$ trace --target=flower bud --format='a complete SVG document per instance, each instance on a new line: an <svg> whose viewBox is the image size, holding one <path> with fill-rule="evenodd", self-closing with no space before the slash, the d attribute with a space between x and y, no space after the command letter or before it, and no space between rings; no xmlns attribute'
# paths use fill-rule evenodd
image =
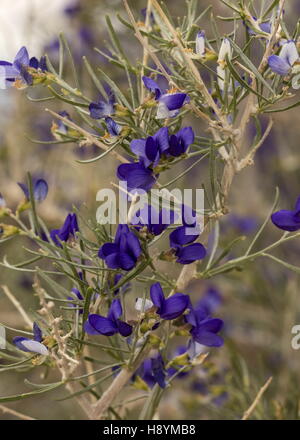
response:
<svg viewBox="0 0 300 440"><path fill-rule="evenodd" d="M0 224L0 234L2 238L6 238L11 236L19 234L22 231L17 227L12 225L2 224L4 223Z"/></svg>
<svg viewBox="0 0 300 440"><path fill-rule="evenodd" d="M170 361L169 365L172 366L182 366L189 365L190 363L190 358L187 352L177 356Z"/></svg>
<svg viewBox="0 0 300 440"><path fill-rule="evenodd" d="M149 338L149 342L152 347L155 348L161 349L165 346L164 345L162 341L157 335L151 334L150 334Z"/></svg>
<svg viewBox="0 0 300 440"><path fill-rule="evenodd" d="M149 388L145 381L139 376L136 376L134 380L133 385L135 388L140 390L149 391Z"/></svg>
<svg viewBox="0 0 300 440"><path fill-rule="evenodd" d="M218 62L220 66L224 68L225 67L225 63L226 57L227 55L230 60L232 56L232 52L230 42L227 38L224 38L221 45L218 57Z"/></svg>
<svg viewBox="0 0 300 440"><path fill-rule="evenodd" d="M196 53L202 57L204 57L206 52L205 43L205 33L204 31L200 31L197 33L196 40Z"/></svg>

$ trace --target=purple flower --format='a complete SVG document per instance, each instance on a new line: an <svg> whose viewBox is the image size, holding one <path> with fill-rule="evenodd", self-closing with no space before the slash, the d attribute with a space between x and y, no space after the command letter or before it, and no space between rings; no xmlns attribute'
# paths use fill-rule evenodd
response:
<svg viewBox="0 0 300 440"><path fill-rule="evenodd" d="M138 369L135 374L141 377L146 384L151 388L157 383L161 388L165 388L166 384L165 380L166 374L164 362L162 357L159 353L157 356L146 359Z"/></svg>
<svg viewBox="0 0 300 440"><path fill-rule="evenodd" d="M91 335L100 335L111 336L118 333L125 337L129 336L132 332L132 326L123 321L119 319L123 313L121 304L119 299L115 299L112 303L108 312L107 318L103 316L96 314L90 314L84 326L85 332Z"/></svg>
<svg viewBox="0 0 300 440"><path fill-rule="evenodd" d="M275 55L271 55L268 59L268 63L270 68L273 72L278 74L282 76L287 76L290 71L295 63L299 58L298 51L295 43L292 39L283 45L279 56Z"/></svg>
<svg viewBox="0 0 300 440"><path fill-rule="evenodd" d="M163 319L168 320L172 320L182 315L188 306L189 302L189 296L181 293L176 293L165 300L163 291L159 282L152 284L150 290L150 295L153 305L157 307L156 313Z"/></svg>
<svg viewBox="0 0 300 440"><path fill-rule="evenodd" d="M33 194L35 201L40 202L41 202L46 199L48 192L48 186L47 182L43 179L39 179L34 182L33 183ZM29 189L27 185L28 184L20 183L18 181L18 184L22 190L25 196L26 200L29 200L30 196L29 193Z"/></svg>
<svg viewBox="0 0 300 440"><path fill-rule="evenodd" d="M175 219L175 215L174 211L170 211L164 208L158 212L153 206L149 205L145 205L143 208L138 210L135 215L137 219L136 223L133 218L131 222L138 230L143 227L147 227L148 232L153 235L157 236L161 234L170 224L174 223Z"/></svg>
<svg viewBox="0 0 300 440"><path fill-rule="evenodd" d="M139 158L146 168L150 166L155 167L159 163L160 159L163 155L168 156L173 156L177 157L186 152L188 148L194 141L194 133L191 127L185 127L179 130L177 134L173 134L169 136L168 127L161 127L154 135L144 139L134 139L130 145L132 152L136 154Z"/></svg>
<svg viewBox="0 0 300 440"><path fill-rule="evenodd" d="M272 27L272 23L269 21L265 22L263 22L258 24L259 29L264 32L270 34L271 32ZM244 22L243 23L246 27L248 31L249 35L256 35L256 32L252 29ZM257 22L257 18L254 16L253 15L253 20Z"/></svg>
<svg viewBox="0 0 300 440"><path fill-rule="evenodd" d="M171 249L172 247L175 251L175 254L177 258L177 262L181 264L189 264L197 260L203 259L206 255L206 251L203 245L199 243L192 243L199 237L198 233L192 235L187 233L189 228L186 226L181 226L172 231L169 237Z"/></svg>
<svg viewBox="0 0 300 440"><path fill-rule="evenodd" d="M13 85L16 80L21 80L24 85L33 85L33 78L30 72L30 68L35 69L39 69L43 72L47 70L46 60L44 56L39 61L34 57L30 59L27 49L23 46L18 52L15 57L13 63L5 61L0 61L0 88L4 89Z"/></svg>
<svg viewBox="0 0 300 440"><path fill-rule="evenodd" d="M131 151L139 157L140 161L146 168L151 165L155 167L158 163L161 157L169 148L169 142L168 127L162 127L152 136L145 139L136 139L132 140L130 145Z"/></svg>
<svg viewBox="0 0 300 440"><path fill-rule="evenodd" d="M202 307L194 307L190 304L189 306L190 310L189 314L185 316L186 322L192 326L190 333L192 337L194 342L202 345L209 346L218 347L223 345L223 340L217 333L222 329L223 325L223 320L216 318L210 318Z"/></svg>
<svg viewBox="0 0 300 440"><path fill-rule="evenodd" d="M49 354L47 347L43 344L42 343L42 332L40 328L37 323L33 322L33 339L28 338L24 337L18 336L13 339L13 343L20 349L23 351L28 352L38 353L38 354L46 356Z"/></svg>
<svg viewBox="0 0 300 440"><path fill-rule="evenodd" d="M178 157L179 156L185 153L190 145L194 142L194 133L192 127L185 127L180 130L179 130L177 134L172 134L169 139L169 142L170 146L168 150L168 153L172 156Z"/></svg>
<svg viewBox="0 0 300 440"><path fill-rule="evenodd" d="M113 93L109 93L107 102L106 100L101 99L96 102L92 102L89 106L89 109L91 118L95 119L99 119L112 115L114 112L115 101L115 97Z"/></svg>
<svg viewBox="0 0 300 440"><path fill-rule="evenodd" d="M162 94L161 88L159 86L156 81L149 77L143 76L142 80L143 80L145 87L152 93L154 93L156 101L157 100L158 100Z"/></svg>
<svg viewBox="0 0 300 440"><path fill-rule="evenodd" d="M292 232L300 229L300 196L299 196L296 202L296 204L294 210L280 210L272 214L271 219L274 225L283 230Z"/></svg>
<svg viewBox="0 0 300 440"><path fill-rule="evenodd" d="M108 267L112 269L117 269L119 268L128 271L132 269L136 265L138 257L141 255L142 251L139 241L137 237L129 228L126 224L120 224L117 229L114 242L112 243L106 243L99 249L98 256L103 259Z"/></svg>
<svg viewBox="0 0 300 440"><path fill-rule="evenodd" d="M117 176L121 181L126 181L128 190L142 189L146 191L150 190L156 181L156 180L151 169L145 167L145 165L141 162L136 162L134 163L128 163L119 165L117 169Z"/></svg>
<svg viewBox="0 0 300 440"><path fill-rule="evenodd" d="M117 123L110 117L106 116L108 117L105 117L105 121L108 133L112 136L119 136L122 130L122 127Z"/></svg>
<svg viewBox="0 0 300 440"><path fill-rule="evenodd" d="M75 237L75 233L79 231L76 214L69 213L66 218L63 225L60 229L55 229L50 232L50 236L53 241L57 246L61 247L59 240L64 242L68 241L69 238L74 237Z"/></svg>
<svg viewBox="0 0 300 440"><path fill-rule="evenodd" d="M84 299L80 292L77 288L72 288L71 291L78 299L79 301L83 301ZM77 305L73 303L69 303L69 306L73 308L76 307L77 307ZM67 299L73 301L74 301L74 297L70 296L68 296ZM83 313L83 309L82 306L79 310L79 314L81 314Z"/></svg>
<svg viewBox="0 0 300 440"><path fill-rule="evenodd" d="M150 78L143 75L143 81L146 88L155 94L155 98L158 102L157 118L160 119L175 117L179 113L179 109L186 103L189 101L189 97L184 93L175 92L167 93L166 91L162 91L158 85L157 82Z"/></svg>

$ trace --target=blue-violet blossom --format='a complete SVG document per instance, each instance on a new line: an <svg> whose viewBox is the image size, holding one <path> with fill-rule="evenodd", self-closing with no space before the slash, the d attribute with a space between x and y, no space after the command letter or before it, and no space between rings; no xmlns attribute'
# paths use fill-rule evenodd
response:
<svg viewBox="0 0 300 440"><path fill-rule="evenodd" d="M295 231L300 230L300 198L299 196L296 202L294 210L280 210L272 214L271 219L274 225L283 230L292 232Z"/></svg>
<svg viewBox="0 0 300 440"><path fill-rule="evenodd" d="M128 271L132 269L136 265L138 257L141 255L142 251L140 243L136 235L129 229L128 225L124 224L120 224L117 229L114 242L112 243L106 243L99 248L98 256L103 259L108 267L112 269L117 269L119 268Z"/></svg>
<svg viewBox="0 0 300 440"><path fill-rule="evenodd" d="M100 335L111 336L118 333L125 337L129 336L132 332L132 326L123 321L119 319L123 313L121 304L119 299L114 299L109 309L107 317L102 316L97 314L90 314L84 326L86 333L93 335Z"/></svg>

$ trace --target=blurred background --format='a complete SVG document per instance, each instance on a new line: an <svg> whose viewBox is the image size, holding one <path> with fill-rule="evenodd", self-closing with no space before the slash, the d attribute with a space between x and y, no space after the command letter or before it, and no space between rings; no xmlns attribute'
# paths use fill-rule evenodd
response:
<svg viewBox="0 0 300 440"><path fill-rule="evenodd" d="M172 389L168 391L161 405L159 415L163 419L238 419L249 406L260 388L271 375L274 380L252 417L260 419L300 419L299 365L300 352L291 348L292 327L300 323L299 276L269 260L262 258L247 265L246 270L231 272L208 281L194 282L189 286L189 291L195 299L202 297L211 288L217 292L219 308L216 315L225 321L225 347L211 351L206 367L198 367L189 377L176 380ZM12 89L0 92L0 191L11 209L15 208L22 199L22 193L16 182L25 182L27 171L48 181L49 193L47 200L40 208L40 214L51 228L61 224L68 210L75 205L94 218L96 207L95 196L98 189L109 186L115 171L116 163L111 156L103 161L85 165L77 163L75 159L94 157L93 147L80 147L69 144L57 144L51 133L52 117L43 111L46 105L56 111L69 110L56 101L42 102L30 102L25 95L32 99L37 98L34 91L27 89L24 93ZM93 50L95 46L104 49L108 38L105 26L105 14L109 14L130 59L135 63L140 53L140 48L134 37L117 19L117 12L126 17L120 0L53 0L49 3L42 0L0 0L0 59L11 61L21 46L26 45L31 56L39 56L46 52L54 64L58 58L58 33L63 30L71 46L85 94L94 101L99 96L80 62L84 54L92 64L98 65L122 87L127 87L122 71L108 63L105 58ZM232 256L240 256L272 207L276 187L280 188L280 209L291 209L300 192L299 110L296 108L282 114L274 114L274 129L257 154L254 166L248 168L237 177L232 189L229 206L231 213L221 221L221 242L224 246L239 235L247 238L232 250ZM36 418L55 419L74 419L81 416L76 405L72 401L58 402L46 396L7 405ZM33 295L31 274L10 271L0 267L0 283L8 286L29 311L36 307L37 300ZM0 397L27 390L24 378L37 382L45 373L41 367L33 372L18 375L0 372ZM0 290L0 323L20 329L24 328L24 323ZM180 181L183 187L197 187L207 180L209 165L203 160L193 171L193 175ZM273 253L294 265L299 265L299 242L293 241ZM16 240L0 246L1 260L5 254L10 262L21 261L24 251ZM285 11L288 25L293 28L298 19L300 10L299 1L289 0ZM199 4L199 11L211 4L216 15L230 15L228 9L218 0L202 0ZM263 247L279 238L280 233L270 222L258 246ZM185 4L180 0L164 1L175 17L184 15ZM142 18L141 9L146 6L146 1L131 1L136 17ZM197 135L205 134L205 128L197 121L193 126ZM129 415L134 418L139 407L138 402L128 407ZM225 32L231 24L220 22L221 29ZM254 127L249 127L249 140L254 137ZM0 408L0 419L14 417L3 413ZM201 26L205 29L210 25L204 21ZM33 143L30 139L43 141Z"/></svg>

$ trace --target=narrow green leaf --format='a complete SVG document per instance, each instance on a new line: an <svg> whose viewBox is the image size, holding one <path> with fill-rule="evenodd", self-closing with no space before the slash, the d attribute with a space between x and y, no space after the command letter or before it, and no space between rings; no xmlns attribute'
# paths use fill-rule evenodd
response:
<svg viewBox="0 0 300 440"><path fill-rule="evenodd" d="M272 96L275 96L274 92L272 88L269 84L263 77L256 67L249 59L239 47L233 40L229 38L230 42L235 50L239 55L240 57L251 71L253 72L257 80L259 80L272 94Z"/></svg>
<svg viewBox="0 0 300 440"><path fill-rule="evenodd" d="M271 101L266 98L255 90L251 88L249 84L241 78L231 62L228 58L227 56L226 58L227 66L230 71L230 72L235 79L246 89L250 92L254 94L262 99L267 102L271 104Z"/></svg>
<svg viewBox="0 0 300 440"><path fill-rule="evenodd" d="M57 383L50 385L52 386L46 387L46 386L38 390L26 393L18 394L5 397L0 397L0 403L5 402L16 401L31 397L51 391L63 385L65 383L63 382L59 382Z"/></svg>
<svg viewBox="0 0 300 440"><path fill-rule="evenodd" d="M283 112L297 107L300 106L300 101L297 102L289 106L282 108L275 109L271 110L266 110L262 112L264 113L270 113Z"/></svg>

